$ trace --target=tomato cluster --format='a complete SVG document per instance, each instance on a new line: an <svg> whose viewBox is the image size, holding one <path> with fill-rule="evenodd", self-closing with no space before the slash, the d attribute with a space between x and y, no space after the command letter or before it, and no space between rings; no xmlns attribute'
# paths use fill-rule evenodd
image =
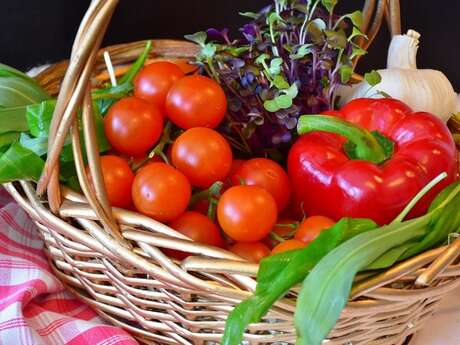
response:
<svg viewBox="0 0 460 345"><path fill-rule="evenodd" d="M291 189L288 176L284 168L276 162L267 158L253 158L245 160L235 158L229 142L217 129L225 115L227 106L225 94L218 83L207 77L196 75L186 75L180 67L170 62L156 62L144 67L135 78L133 95L122 99L112 105L104 119L105 134L116 154L101 156L102 174L111 206L136 210L171 227L197 242L230 250L248 261L257 262L268 255L304 247L319 235L320 231L332 226L334 221L320 216L308 217L299 223L296 219L283 217L290 212ZM184 259L189 254L173 249L164 249L165 254L178 259Z"/></svg>

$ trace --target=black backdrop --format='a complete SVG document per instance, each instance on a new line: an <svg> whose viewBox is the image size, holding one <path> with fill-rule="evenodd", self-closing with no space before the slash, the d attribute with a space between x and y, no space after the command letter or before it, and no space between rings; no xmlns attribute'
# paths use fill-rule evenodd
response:
<svg viewBox="0 0 460 345"><path fill-rule="evenodd" d="M23 70L47 62L54 62L67 57L80 20L91 0L1 0L2 16L0 23L0 62L12 65ZM210 27L222 28L229 27L235 33L238 26L243 23L244 18L238 16L238 11L257 10L272 0L121 0L110 26L104 44L122 43L147 38L181 38L184 34L191 33ZM457 90L460 90L460 70L457 66L460 54L460 25L458 14L460 10L460 1L401 0L404 30L412 28L422 33L422 39L418 62L419 67L440 69L449 77ZM362 61L361 69L384 66L386 59L386 50L389 39L388 32L382 32L368 55ZM340 0L340 10L349 10L361 8L363 0Z"/></svg>

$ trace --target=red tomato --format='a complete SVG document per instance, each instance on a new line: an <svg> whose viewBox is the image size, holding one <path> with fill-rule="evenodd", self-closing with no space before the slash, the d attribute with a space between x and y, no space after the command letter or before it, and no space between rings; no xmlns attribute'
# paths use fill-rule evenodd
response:
<svg viewBox="0 0 460 345"><path fill-rule="evenodd" d="M232 162L232 152L230 146L224 137L220 134L212 129L201 127L195 127L187 130L178 137L173 144L172 151L172 164L188 178L192 185L203 188L207 188L217 181L223 181L228 174L230 170Z"/></svg>
<svg viewBox="0 0 460 345"><path fill-rule="evenodd" d="M122 208L129 208L132 203L131 190L134 178L134 174L125 160L119 157L110 155L100 156L101 163L101 167L104 183L107 193L108 200L111 206ZM88 166L86 169L89 180L92 181Z"/></svg>
<svg viewBox="0 0 460 345"><path fill-rule="evenodd" d="M167 96L166 103L166 112L170 120L180 128L187 129L194 127L202 127L215 128L222 120L226 112L227 104L225 93L219 84L210 78L197 75L187 76L177 81L172 87Z"/></svg>
<svg viewBox="0 0 460 345"><path fill-rule="evenodd" d="M304 242L305 243L309 243L316 239L322 231L328 229L336 223L332 219L322 216L312 216L305 219L300 225L295 235L296 239Z"/></svg>
<svg viewBox="0 0 460 345"><path fill-rule="evenodd" d="M166 106L165 106L167 94L175 82L185 76L184 72L182 71L180 67L173 63L165 61L155 62L145 66L137 75L134 81L134 95L156 105L160 109L163 114L165 114Z"/></svg>
<svg viewBox="0 0 460 345"><path fill-rule="evenodd" d="M246 185L257 185L267 190L274 198L277 204L279 213L288 205L290 197L290 182L287 174L280 165L273 161L265 158L255 158L244 162L232 177L232 183L235 185L239 185L243 180Z"/></svg>
<svg viewBox="0 0 460 345"><path fill-rule="evenodd" d="M259 263L262 259L270 254L270 249L264 244L260 242L238 242L228 249L234 253L250 262Z"/></svg>
<svg viewBox="0 0 460 345"><path fill-rule="evenodd" d="M113 105L104 119L104 125L106 137L110 143L118 152L134 156L138 156L143 154L154 146L160 138L163 128L163 117L157 108L152 104L142 99L135 97L127 97L120 100Z"/></svg>
<svg viewBox="0 0 460 345"><path fill-rule="evenodd" d="M276 203L272 196L263 188L256 186L236 186L232 187L223 193L218 204L217 211L217 217L220 225L227 235L236 241L243 242L252 242L261 240L268 234L275 224L277 217L277 208Z"/></svg>
<svg viewBox="0 0 460 345"><path fill-rule="evenodd" d="M185 235L189 238L197 242L217 247L224 247L224 241L216 224L207 217L199 213L191 211L187 211L170 223L168 225L172 228ZM190 255L189 253L175 250L164 249L165 253L171 256L181 260Z"/></svg>
<svg viewBox="0 0 460 345"><path fill-rule="evenodd" d="M296 239L290 239L292 240L287 240L278 244L277 246L272 249L271 253L272 255L297 249L305 248L306 244L305 243Z"/></svg>
<svg viewBox="0 0 460 345"><path fill-rule="evenodd" d="M157 220L164 222L170 221L176 218L185 211L190 200L191 194L191 188L190 184L184 175L179 171L167 164L163 163L150 163L139 170L134 180L132 191L132 198L137 210Z"/></svg>

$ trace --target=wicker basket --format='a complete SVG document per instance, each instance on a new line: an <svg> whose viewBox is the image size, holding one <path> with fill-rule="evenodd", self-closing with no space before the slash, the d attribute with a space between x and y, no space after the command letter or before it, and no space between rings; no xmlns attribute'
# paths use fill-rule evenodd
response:
<svg viewBox="0 0 460 345"><path fill-rule="evenodd" d="M25 181L4 185L9 192L34 220L46 245L47 253L55 273L73 292L113 324L124 328L146 344L198 344L220 341L227 315L236 304L250 295L255 286L256 265L245 262L232 253L193 242L166 226L149 218L133 212L109 207L101 179L99 159L95 137L89 84L94 88L106 76L99 46L108 23L116 5L116 0L97 0L92 2L79 30L73 48L71 61L52 66L36 78L51 95L60 92L52 124L47 162L42 178L37 186ZM452 245L432 250L406 261L371 279L356 280L351 299L336 326L329 336L329 345L360 344L399 345L424 325L443 296L460 284L460 265L455 262L460 250L460 241L456 240ZM286 297L276 303L261 323L251 325L244 337L251 345L280 342L295 343L295 332L293 321L297 290L293 289ZM386 1L366 1L364 27L370 38L374 38L386 12L393 35L400 32L398 1L389 0L389 7ZM59 185L58 157L68 132L72 138L76 169L84 196ZM153 43L152 59L190 58L198 52L193 44L180 41L158 40ZM107 48L114 62L120 68L134 60L144 45L144 41ZM81 121L84 130L86 155L90 164L94 188L89 185L83 162L77 121ZM181 249L198 254L181 262L172 261L161 252L158 247ZM76 107L82 108L82 120L75 117ZM46 189L48 198L38 198ZM371 16L376 19L369 25Z"/></svg>

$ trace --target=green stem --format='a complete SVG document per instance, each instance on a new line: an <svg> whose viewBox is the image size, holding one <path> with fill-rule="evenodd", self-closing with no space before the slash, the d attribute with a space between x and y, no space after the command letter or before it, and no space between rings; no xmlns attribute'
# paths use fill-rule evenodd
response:
<svg viewBox="0 0 460 345"><path fill-rule="evenodd" d="M338 134L344 136L352 143L357 146L354 155L357 159L369 161L378 164L384 161L386 157L384 150L375 137L367 130L359 127L351 123L334 116L324 115L304 115L299 118L297 129L299 135L315 131L323 131Z"/></svg>
<svg viewBox="0 0 460 345"><path fill-rule="evenodd" d="M199 192L193 195L190 202L190 206L196 205L195 204L199 201L205 199L211 200L214 197L219 197L220 195L221 190L223 186L223 182L219 181L218 181L213 184L207 189Z"/></svg>

